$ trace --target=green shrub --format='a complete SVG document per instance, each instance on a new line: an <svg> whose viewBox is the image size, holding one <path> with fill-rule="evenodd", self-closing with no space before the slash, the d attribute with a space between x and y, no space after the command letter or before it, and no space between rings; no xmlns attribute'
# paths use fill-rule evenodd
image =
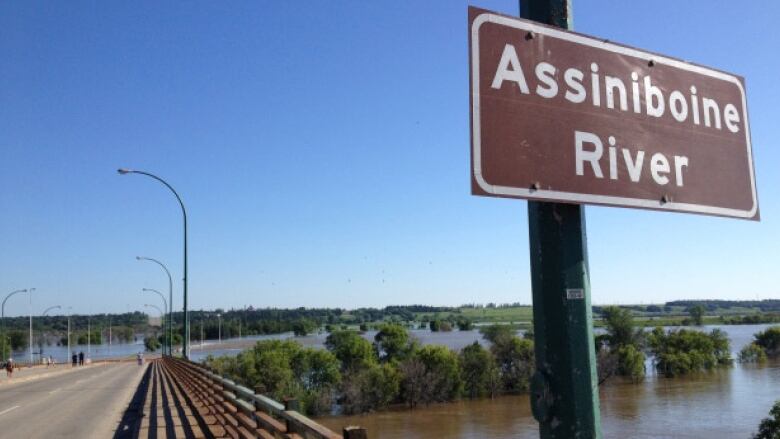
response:
<svg viewBox="0 0 780 439"><path fill-rule="evenodd" d="M673 376L711 369L718 366L731 363L729 347L729 341L724 332L716 329L709 333L683 329L671 331L667 333L659 327L653 330L649 337L649 343L656 360L656 369L668 376Z"/></svg>
<svg viewBox="0 0 780 439"><path fill-rule="evenodd" d="M763 362L767 360L767 355L764 348L753 342L742 348L739 354L738 358L740 362L747 363L754 363Z"/></svg>
<svg viewBox="0 0 780 439"><path fill-rule="evenodd" d="M759 430L753 437L753 439L776 439L780 438L780 400L774 403L774 405L770 411L770 417L763 419L759 426Z"/></svg>

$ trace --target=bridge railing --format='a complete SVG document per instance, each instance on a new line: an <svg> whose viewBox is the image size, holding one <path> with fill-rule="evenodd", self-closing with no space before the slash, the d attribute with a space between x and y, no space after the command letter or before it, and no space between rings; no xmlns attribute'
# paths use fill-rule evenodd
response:
<svg viewBox="0 0 780 439"><path fill-rule="evenodd" d="M209 370L202 365L181 358L164 357L163 362L176 378L182 382L216 420L228 436L236 438L241 437L323 439L367 439L366 429L358 427L346 427L342 434L338 434L299 413L297 400L289 399L283 404L240 385Z"/></svg>

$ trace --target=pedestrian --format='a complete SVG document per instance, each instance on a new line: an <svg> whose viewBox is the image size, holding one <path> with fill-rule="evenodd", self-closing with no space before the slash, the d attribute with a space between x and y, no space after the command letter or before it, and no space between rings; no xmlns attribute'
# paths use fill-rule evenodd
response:
<svg viewBox="0 0 780 439"><path fill-rule="evenodd" d="M82 366L84 365L84 354L82 350L80 353L79 351L78 361L79 359L79 365Z"/></svg>
<svg viewBox="0 0 780 439"><path fill-rule="evenodd" d="M56 363L54 359L53 356L50 355L49 358L49 364L53 366L53 365L57 364Z"/></svg>
<svg viewBox="0 0 780 439"><path fill-rule="evenodd" d="M10 357L5 366L7 374L7 377L10 378L12 377L14 365L13 363L13 359L11 358Z"/></svg>
<svg viewBox="0 0 780 439"><path fill-rule="evenodd" d="M78 359L78 355L75 353L73 353L72 356L72 367L78 366L77 365Z"/></svg>

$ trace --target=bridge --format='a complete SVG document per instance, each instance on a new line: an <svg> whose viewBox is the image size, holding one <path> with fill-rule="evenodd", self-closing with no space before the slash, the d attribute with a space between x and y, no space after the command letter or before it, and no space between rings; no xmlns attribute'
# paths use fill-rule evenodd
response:
<svg viewBox="0 0 780 439"><path fill-rule="evenodd" d="M0 377L0 437L39 438L59 437L132 438L217 438L364 439L368 436L365 429L353 426L344 428L342 432L336 433L299 413L297 401L290 399L280 402L259 394L217 374L202 365L184 359L165 356L140 365L132 359L97 362L89 365L73 367L69 365L23 367L14 371L13 375Z"/></svg>

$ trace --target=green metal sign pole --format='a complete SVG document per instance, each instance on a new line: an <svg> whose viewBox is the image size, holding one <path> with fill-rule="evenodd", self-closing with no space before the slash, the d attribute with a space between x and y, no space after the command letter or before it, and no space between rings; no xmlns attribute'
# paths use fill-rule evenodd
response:
<svg viewBox="0 0 780 439"><path fill-rule="evenodd" d="M534 416L540 424L540 437L544 439L553 438L601 438L601 432L590 292L584 207L579 205L528 201L530 255L532 279L536 369L531 385L531 403ZM521 17L546 24L568 29L572 27L571 0L520 0Z"/></svg>

